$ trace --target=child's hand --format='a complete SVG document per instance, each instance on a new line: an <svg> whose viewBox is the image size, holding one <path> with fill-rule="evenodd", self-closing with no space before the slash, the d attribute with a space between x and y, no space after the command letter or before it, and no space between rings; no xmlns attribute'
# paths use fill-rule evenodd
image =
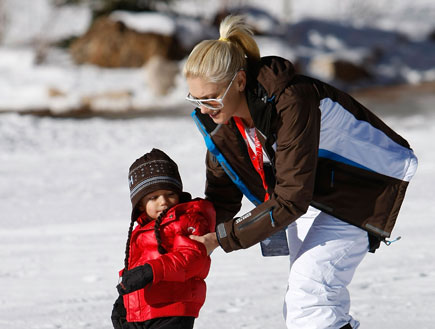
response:
<svg viewBox="0 0 435 329"><path fill-rule="evenodd" d="M124 295L133 292L137 290L142 289L148 284L153 281L153 274L151 266L148 264L144 264L146 265L139 266L132 269L124 272L121 283L117 285L117 289L120 295Z"/></svg>
<svg viewBox="0 0 435 329"><path fill-rule="evenodd" d="M210 255L214 249L216 249L219 245L217 238L216 233L212 232L214 233L208 233L202 236L190 235L189 238L204 244L207 250L207 254Z"/></svg>

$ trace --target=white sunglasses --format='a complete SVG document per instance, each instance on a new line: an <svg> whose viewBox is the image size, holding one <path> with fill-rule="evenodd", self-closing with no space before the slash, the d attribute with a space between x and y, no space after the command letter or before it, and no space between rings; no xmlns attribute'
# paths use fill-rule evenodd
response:
<svg viewBox="0 0 435 329"><path fill-rule="evenodd" d="M189 93L186 97L185 99L190 102L199 107L202 106L214 111L218 111L224 107L223 101L233 82L239 71L237 71L234 75L224 93L222 97L218 98L203 99L199 99L194 97Z"/></svg>

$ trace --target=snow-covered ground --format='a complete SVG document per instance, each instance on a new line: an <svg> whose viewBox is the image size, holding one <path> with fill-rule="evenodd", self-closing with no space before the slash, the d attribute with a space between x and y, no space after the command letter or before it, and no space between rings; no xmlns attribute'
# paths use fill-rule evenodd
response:
<svg viewBox="0 0 435 329"><path fill-rule="evenodd" d="M138 157L153 147L163 148L178 163L186 190L197 196L203 196L204 172L204 147L202 138L188 114L187 108L178 116L151 116L133 119L110 120L98 118L84 120L43 118L6 113L0 117L0 210L1 218L0 241L0 328L18 329L85 328L101 329L110 327L110 314L113 301L116 297L117 271L122 267L129 220L130 205L127 181L127 168ZM383 245L375 255L369 253L356 274L350 289L352 297L352 312L362 323L361 328L383 328L406 329L411 327L432 329L435 318L433 311L435 307L435 264L433 232L435 228L435 150L430 143L435 137L435 116L431 110L435 96L428 94L426 103L416 98L409 104L409 96L388 104L389 108L383 112L384 105L372 101L371 106L388 123L409 141L419 158L419 168L410 186L393 236L402 236L401 240L388 247ZM208 297L196 325L196 329L238 328L255 329L266 328L285 329L281 313L289 261L284 257L261 258L259 247L255 247L227 254L217 249L212 256L212 269L208 279ZM400 106L417 108L424 106L410 116L394 115L393 109L400 113ZM244 211L251 206L246 202Z"/></svg>

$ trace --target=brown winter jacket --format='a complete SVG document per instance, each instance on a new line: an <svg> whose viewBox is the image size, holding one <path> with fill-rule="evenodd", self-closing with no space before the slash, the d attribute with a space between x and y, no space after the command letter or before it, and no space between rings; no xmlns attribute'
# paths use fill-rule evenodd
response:
<svg viewBox="0 0 435 329"><path fill-rule="evenodd" d="M264 57L258 67L249 67L246 95L250 112L253 119L257 135L272 164L270 168L266 167L270 199L264 203L265 191L260 177L249 159L246 145L232 119L225 125L216 125L208 115L202 115L197 108L192 115L206 140L207 148L206 197L213 202L216 210L218 240L223 249L227 252L252 246L284 228L305 213L309 204L340 219L363 229L380 239L389 237L399 211L409 181L416 169L417 161L407 142L367 109L350 96L320 81L304 76L295 74L293 65L287 60L277 57ZM233 218L240 209L243 193L258 206L239 218Z"/></svg>

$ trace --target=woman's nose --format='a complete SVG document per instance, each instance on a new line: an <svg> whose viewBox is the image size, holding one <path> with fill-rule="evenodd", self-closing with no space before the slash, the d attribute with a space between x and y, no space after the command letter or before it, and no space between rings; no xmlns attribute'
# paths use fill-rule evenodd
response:
<svg viewBox="0 0 435 329"><path fill-rule="evenodd" d="M209 113L209 109L208 108L203 106L199 106L200 110L202 114L207 114Z"/></svg>

